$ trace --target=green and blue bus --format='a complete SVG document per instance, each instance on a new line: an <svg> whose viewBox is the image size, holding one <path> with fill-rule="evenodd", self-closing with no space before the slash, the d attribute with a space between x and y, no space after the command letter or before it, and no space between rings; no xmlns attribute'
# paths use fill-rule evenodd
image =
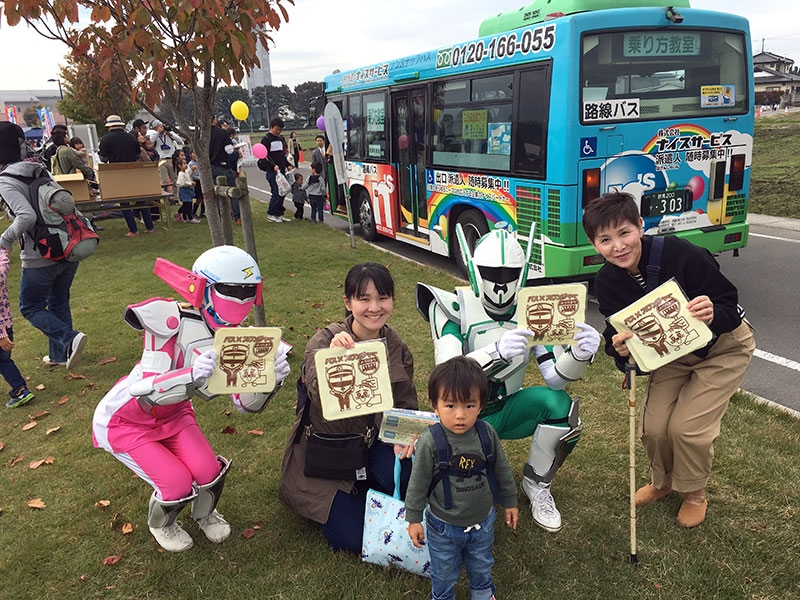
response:
<svg viewBox="0 0 800 600"><path fill-rule="evenodd" d="M539 0L528 6L484 21L475 40L327 76L323 100L338 105L345 125L346 197L365 240L386 236L460 260L454 226L461 223L470 245L497 223L513 229L525 246L531 226L536 226L530 271L531 279L589 278L602 264L581 229L582 207L605 191L629 191L639 202L647 233L679 235L715 253L745 247L748 236L747 215L754 114L753 68L748 21L735 15L692 9L685 0L666 7L653 0Z"/></svg>

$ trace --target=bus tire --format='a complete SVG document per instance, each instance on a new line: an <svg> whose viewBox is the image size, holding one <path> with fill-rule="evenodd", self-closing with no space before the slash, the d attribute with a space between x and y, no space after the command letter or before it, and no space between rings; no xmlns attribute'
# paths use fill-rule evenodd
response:
<svg viewBox="0 0 800 600"><path fill-rule="evenodd" d="M463 230L470 252L473 253L477 242L482 236L489 232L489 227L485 216L480 212L476 210L468 210L461 213L456 220L456 224L460 224ZM455 225L451 234L451 254L454 258L459 271L464 276L468 278L468 273L467 266L464 262L455 231Z"/></svg>
<svg viewBox="0 0 800 600"><path fill-rule="evenodd" d="M359 223L361 227L361 235L364 240L368 242L376 241L377 233L370 194L367 191L362 189L359 194L358 199L358 212Z"/></svg>

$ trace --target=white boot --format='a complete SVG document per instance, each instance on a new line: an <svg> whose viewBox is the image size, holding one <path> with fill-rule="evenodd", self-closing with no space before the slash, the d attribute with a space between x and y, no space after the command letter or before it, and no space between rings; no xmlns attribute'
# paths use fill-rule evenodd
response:
<svg viewBox="0 0 800 600"><path fill-rule="evenodd" d="M209 541L216 543L220 543L228 539L231 533L231 528L228 522L224 520L223 516L215 510L214 510L206 516L196 520L199 527L205 534Z"/></svg>
<svg viewBox="0 0 800 600"><path fill-rule="evenodd" d="M167 551L176 553L185 551L189 549L193 546L193 541L191 537L176 521L170 525L162 528L148 527L151 533L162 548Z"/></svg>
<svg viewBox="0 0 800 600"><path fill-rule="evenodd" d="M531 506L532 516L535 523L547 531L553 533L560 531L562 527L562 522L560 513L557 509L550 491L550 483L545 483L538 484L529 477L524 477L521 486L524 492L531 502Z"/></svg>
<svg viewBox="0 0 800 600"><path fill-rule="evenodd" d="M215 509L224 486L224 482L230 467L230 461L219 455L217 458L220 464L220 474L211 482L197 487L197 496L192 503L192 517L209 540L214 543L220 543L228 539L231 533L231 527Z"/></svg>
<svg viewBox="0 0 800 600"><path fill-rule="evenodd" d="M194 489L189 496L175 501L163 501L158 498L155 490L151 496L149 503L148 525L151 533L162 548L171 552L183 552L193 546L193 541L189 534L178 525L177 518L184 507L196 497Z"/></svg>

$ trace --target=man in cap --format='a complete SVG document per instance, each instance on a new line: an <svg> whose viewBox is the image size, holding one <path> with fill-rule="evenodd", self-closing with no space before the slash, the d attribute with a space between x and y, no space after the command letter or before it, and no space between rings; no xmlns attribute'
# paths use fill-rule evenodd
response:
<svg viewBox="0 0 800 600"><path fill-rule="evenodd" d="M99 156L101 161L108 163L136 162L140 154L140 146L136 139L124 130L125 124L118 115L109 115L104 123L109 132L99 141ZM122 212L129 230L125 237L134 237L138 235L138 228L132 210L125 208ZM140 211L148 234L153 231L153 223L150 208L145 208Z"/></svg>
<svg viewBox="0 0 800 600"><path fill-rule="evenodd" d="M29 155L23 131L18 125L0 121L0 168L4 173L0 178L0 196L14 215L14 220L0 236L0 260L9 253L15 240L20 240L21 272L19 298L20 313L33 325L49 338L49 354L42 358L45 363L65 366L72 370L79 362L88 337L84 333L74 330L70 306L70 288L78 267L78 262L55 262L42 256L30 235L36 223L36 214L30 201L31 187L25 180L30 181L41 167L39 163L24 161Z"/></svg>

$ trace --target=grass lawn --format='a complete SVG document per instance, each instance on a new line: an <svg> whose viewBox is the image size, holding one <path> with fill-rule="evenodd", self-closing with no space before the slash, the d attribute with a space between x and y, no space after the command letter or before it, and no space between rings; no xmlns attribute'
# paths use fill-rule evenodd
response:
<svg viewBox="0 0 800 600"><path fill-rule="evenodd" d="M800 218L800 202L797 197L797 190L800 185L800 168L798 168L798 156L800 152L800 111L767 117L757 118L755 122L754 143L749 209L752 213L795 218Z"/></svg>
<svg viewBox="0 0 800 600"><path fill-rule="evenodd" d="M151 271L158 255L187 267L211 243L205 225L175 224L172 231L128 239L121 219L106 221L98 253L81 264L71 293L75 324L90 337L81 365L71 373L42 365L39 358L47 352L46 339L17 313L19 263L15 251L9 285L15 320L15 359L38 397L21 409L0 409L0 596L4 599L358 599L424 598L430 589L428 581L400 572L362 564L357 556L331 554L318 527L282 508L276 497L282 453L293 419L294 387L305 342L317 327L342 317L342 281L348 268L367 259L389 265L398 287L392 324L403 334L416 358L416 383L423 406L426 377L432 367L432 348L428 328L414 307L413 288L417 280L450 289L458 283L443 273L384 253L359 241L354 251L342 233L308 223L266 224L262 206L256 206L259 263L264 277L267 324L285 327L285 339L295 346L289 383L261 415L239 415L226 398L195 403L199 421L216 451L234 461L219 508L233 526L233 536L221 546L209 543L184 511L182 521L195 540L195 548L178 555L161 552L145 526L150 488L107 453L92 447L90 422L95 405L118 378L128 373L142 352L139 335L120 321L125 305L150 297L173 294ZM553 490L566 525L560 534L548 534L535 526L524 501L517 536L497 525L495 578L499 598L729 599L780 600L800 597L800 525L796 491L800 482L800 435L796 419L737 394L725 418L708 493L710 505L707 523L690 531L678 527L675 520L680 501L676 495L638 512L639 567L629 566L627 393L620 389L621 376L605 356L599 356L583 380L572 385L571 392L581 398L584 437L558 475ZM521 478L528 440L504 442L517 479ZM647 461L638 445L638 482L647 481ZM457 589L460 599L469 595L463 580ZM535 369L529 370L529 384L540 381ZM45 508L31 508L27 503L39 498ZM30 463L53 457L34 470ZM241 535L248 528L255 530L252 538ZM115 564L103 564L111 556L120 558Z"/></svg>

